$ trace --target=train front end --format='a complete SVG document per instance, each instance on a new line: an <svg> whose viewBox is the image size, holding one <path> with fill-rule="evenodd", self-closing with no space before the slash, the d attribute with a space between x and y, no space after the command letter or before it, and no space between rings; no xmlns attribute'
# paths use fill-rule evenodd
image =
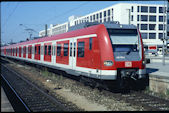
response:
<svg viewBox="0 0 169 113"><path fill-rule="evenodd" d="M115 25L108 25L108 27L105 26L108 34L108 36L110 43L106 42L107 38L107 36L104 37L105 41L106 45L107 44L107 50L109 51L104 51L104 61L105 61L107 58L109 62L104 62L104 64L103 69L111 70L116 70L115 80L117 81L120 86L121 87L125 87L129 85L131 83L136 83L139 81L144 81L146 78L145 58L144 53L143 44L141 36L139 30L133 25L122 25L119 24ZM106 49L104 46L105 49L104 50ZM111 55L111 59L110 57Z"/></svg>

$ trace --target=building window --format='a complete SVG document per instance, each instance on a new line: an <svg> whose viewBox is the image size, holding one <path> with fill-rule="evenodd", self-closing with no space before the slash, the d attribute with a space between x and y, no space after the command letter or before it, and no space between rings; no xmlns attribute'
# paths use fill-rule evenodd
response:
<svg viewBox="0 0 169 113"><path fill-rule="evenodd" d="M159 33L159 37L157 38L162 39L163 39L163 33Z"/></svg>
<svg viewBox="0 0 169 113"><path fill-rule="evenodd" d="M78 42L78 57L84 57L84 54L85 42Z"/></svg>
<svg viewBox="0 0 169 113"><path fill-rule="evenodd" d="M149 39L156 39L156 33L149 33Z"/></svg>
<svg viewBox="0 0 169 113"><path fill-rule="evenodd" d="M141 15L141 21L147 21L148 20L148 16L146 15Z"/></svg>
<svg viewBox="0 0 169 113"><path fill-rule="evenodd" d="M137 24L137 28L139 29L139 24Z"/></svg>
<svg viewBox="0 0 169 113"><path fill-rule="evenodd" d="M108 10L108 16L110 16L110 10Z"/></svg>
<svg viewBox="0 0 169 113"><path fill-rule="evenodd" d="M104 23L106 20L106 11L104 11Z"/></svg>
<svg viewBox="0 0 169 113"><path fill-rule="evenodd" d="M133 15L131 15L131 21L133 21Z"/></svg>
<svg viewBox="0 0 169 113"><path fill-rule="evenodd" d="M147 39L147 33L141 33L142 40L143 39Z"/></svg>
<svg viewBox="0 0 169 113"><path fill-rule="evenodd" d="M147 24L141 24L141 30L147 30Z"/></svg>
<svg viewBox="0 0 169 113"><path fill-rule="evenodd" d="M163 24L159 24L159 30L163 30Z"/></svg>
<svg viewBox="0 0 169 113"><path fill-rule="evenodd" d="M104 19L106 16L106 11L104 11Z"/></svg>
<svg viewBox="0 0 169 113"><path fill-rule="evenodd" d="M159 13L163 13L163 7L159 7Z"/></svg>
<svg viewBox="0 0 169 113"><path fill-rule="evenodd" d="M141 12L148 12L148 7L146 6L141 6Z"/></svg>
<svg viewBox="0 0 169 113"><path fill-rule="evenodd" d="M97 20L98 20L99 14L96 15Z"/></svg>
<svg viewBox="0 0 169 113"><path fill-rule="evenodd" d="M137 15L137 21L141 20L138 18L141 16Z"/></svg>
<svg viewBox="0 0 169 113"><path fill-rule="evenodd" d="M64 43L64 56L68 56L68 43Z"/></svg>
<svg viewBox="0 0 169 113"><path fill-rule="evenodd" d="M95 15L93 15L93 21L95 21Z"/></svg>
<svg viewBox="0 0 169 113"><path fill-rule="evenodd" d="M149 24L149 30L155 30L156 26L156 24Z"/></svg>
<svg viewBox="0 0 169 113"><path fill-rule="evenodd" d="M163 22L163 16L159 16L159 22Z"/></svg>
<svg viewBox="0 0 169 113"><path fill-rule="evenodd" d="M137 12L141 11L140 10L139 11L140 7L141 6L137 6Z"/></svg>
<svg viewBox="0 0 169 113"><path fill-rule="evenodd" d="M92 22L92 16L90 16L90 22Z"/></svg>
<svg viewBox="0 0 169 113"><path fill-rule="evenodd" d="M100 24L102 21L102 12L100 12Z"/></svg>
<svg viewBox="0 0 169 113"><path fill-rule="evenodd" d="M131 12L133 12L133 5L131 8Z"/></svg>
<svg viewBox="0 0 169 113"><path fill-rule="evenodd" d="M155 22L156 20L156 16L149 16L149 21L151 21Z"/></svg>
<svg viewBox="0 0 169 113"><path fill-rule="evenodd" d="M102 12L100 12L100 20L102 17Z"/></svg>
<svg viewBox="0 0 169 113"><path fill-rule="evenodd" d="M152 13L156 13L156 7L150 7L149 12Z"/></svg>

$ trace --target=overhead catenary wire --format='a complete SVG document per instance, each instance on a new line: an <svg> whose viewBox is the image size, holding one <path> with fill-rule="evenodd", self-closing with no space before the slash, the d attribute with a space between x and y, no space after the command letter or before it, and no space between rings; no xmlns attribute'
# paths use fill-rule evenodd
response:
<svg viewBox="0 0 169 113"><path fill-rule="evenodd" d="M5 23L2 25L5 26L6 25L8 21L15 12L15 11L17 8L19 4L19 2L18 2L15 7L13 11L12 9L12 11L7 18Z"/></svg>
<svg viewBox="0 0 169 113"><path fill-rule="evenodd" d="M61 13L61 14L55 16L45 21L46 22L48 22L54 19L55 19L57 18L55 17L60 18L73 11L76 10L89 3L89 1L86 2L81 4L77 7L73 8Z"/></svg>

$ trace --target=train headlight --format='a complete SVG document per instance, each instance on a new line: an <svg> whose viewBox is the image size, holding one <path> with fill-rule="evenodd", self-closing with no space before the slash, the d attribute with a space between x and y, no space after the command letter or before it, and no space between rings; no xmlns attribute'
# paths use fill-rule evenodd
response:
<svg viewBox="0 0 169 113"><path fill-rule="evenodd" d="M145 65L145 60L144 61L143 59L142 64Z"/></svg>
<svg viewBox="0 0 169 113"><path fill-rule="evenodd" d="M107 60L108 61L104 61L104 65L107 66L112 66L113 65L113 61Z"/></svg>

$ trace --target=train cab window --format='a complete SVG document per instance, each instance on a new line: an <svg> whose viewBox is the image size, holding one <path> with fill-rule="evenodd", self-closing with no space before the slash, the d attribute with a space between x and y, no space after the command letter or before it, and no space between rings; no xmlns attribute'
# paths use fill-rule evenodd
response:
<svg viewBox="0 0 169 113"><path fill-rule="evenodd" d="M85 42L78 42L78 57L84 57L84 54Z"/></svg>
<svg viewBox="0 0 169 113"><path fill-rule="evenodd" d="M43 54L47 55L47 45L45 45L45 53Z"/></svg>
<svg viewBox="0 0 169 113"><path fill-rule="evenodd" d="M51 45L49 45L48 48L48 55L51 55Z"/></svg>
<svg viewBox="0 0 169 113"><path fill-rule="evenodd" d="M92 50L92 38L90 38L89 41L89 50Z"/></svg>
<svg viewBox="0 0 169 113"><path fill-rule="evenodd" d="M61 44L57 44L57 56L60 56L61 54Z"/></svg>
<svg viewBox="0 0 169 113"><path fill-rule="evenodd" d="M64 43L64 56L68 56L68 43Z"/></svg>
<svg viewBox="0 0 169 113"><path fill-rule="evenodd" d="M70 43L70 56L72 56L72 43Z"/></svg>
<svg viewBox="0 0 169 113"><path fill-rule="evenodd" d="M38 46L38 53L40 56L40 46Z"/></svg>

